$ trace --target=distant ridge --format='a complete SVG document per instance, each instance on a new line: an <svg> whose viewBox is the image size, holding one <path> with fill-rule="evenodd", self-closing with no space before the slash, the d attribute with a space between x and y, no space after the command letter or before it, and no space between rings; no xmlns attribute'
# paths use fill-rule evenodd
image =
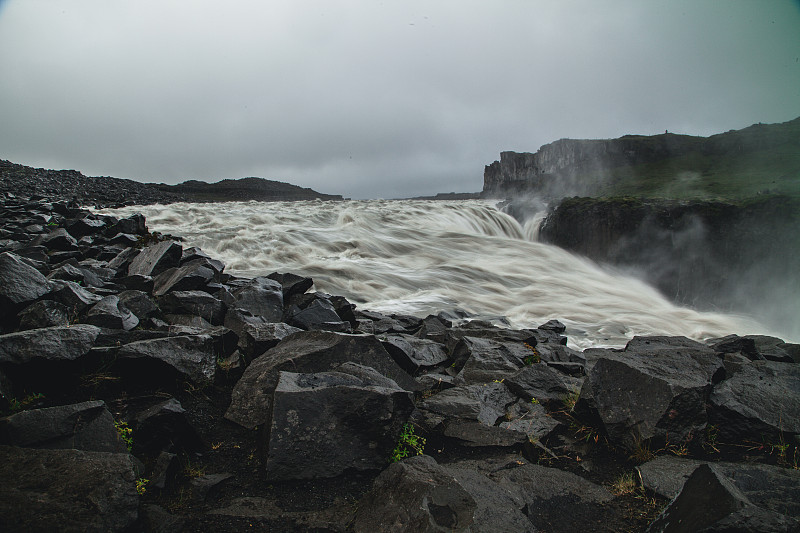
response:
<svg viewBox="0 0 800 533"><path fill-rule="evenodd" d="M630 196L658 198L736 199L766 194L800 195L800 118L777 124L755 124L746 128L705 137L667 133L652 136L626 135L619 138L583 140L563 139L544 145L535 153L502 152L499 160L485 167L483 195L491 197L530 193L552 198L576 195L585 196Z"/></svg>
<svg viewBox="0 0 800 533"><path fill-rule="evenodd" d="M86 176L76 170L51 170L31 167L0 159L0 192L22 197L33 197L51 200L69 200L84 205L115 206L128 205L144 205L156 203L246 201L252 200L263 201L326 200L343 200L342 196L325 194L313 190L282 182L253 177L238 179L227 179L214 183L191 180L175 185L144 183L128 179Z"/></svg>

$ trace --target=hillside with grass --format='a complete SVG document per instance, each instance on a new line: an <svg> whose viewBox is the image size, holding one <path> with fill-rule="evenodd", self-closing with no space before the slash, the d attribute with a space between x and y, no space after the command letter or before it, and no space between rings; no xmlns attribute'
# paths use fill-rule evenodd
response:
<svg viewBox="0 0 800 533"><path fill-rule="evenodd" d="M579 140L563 139L543 146L535 153L502 152L500 160L486 167L484 175L484 196L515 196L521 193L530 193L551 198L571 196L660 198L737 201L763 195L777 195L800 197L800 118L777 124L755 124L746 128L706 137L667 133L651 136L628 135L611 140Z"/></svg>

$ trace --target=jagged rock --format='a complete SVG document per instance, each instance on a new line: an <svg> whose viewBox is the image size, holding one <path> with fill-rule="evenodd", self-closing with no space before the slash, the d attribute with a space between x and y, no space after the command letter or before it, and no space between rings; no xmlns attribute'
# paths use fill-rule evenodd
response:
<svg viewBox="0 0 800 533"><path fill-rule="evenodd" d="M427 339L439 343L444 343L447 335L448 328L452 327L452 323L437 316L429 316L422 320L422 325L415 335L422 339Z"/></svg>
<svg viewBox="0 0 800 533"><path fill-rule="evenodd" d="M126 446L120 441L113 419L104 402L98 400L69 405L23 411L0 420L0 443L4 444L29 448L68 449L122 453L126 453Z"/></svg>
<svg viewBox="0 0 800 533"><path fill-rule="evenodd" d="M505 421L499 424L500 428L512 431L525 436L527 441L532 442L537 442L542 440L549 436L560 424L553 418L549 416L546 410L541 404L528 402L523 402L520 400L508 408L506 412Z"/></svg>
<svg viewBox="0 0 800 533"><path fill-rule="evenodd" d="M147 230L145 218L141 213L135 213L127 217L117 220L111 229L112 231L136 235L142 235L146 234Z"/></svg>
<svg viewBox="0 0 800 533"><path fill-rule="evenodd" d="M537 530L548 531L558 530L569 531L579 531L587 524L596 523L601 520L607 504L614 498L607 489L566 471L527 463L514 456L510 456L505 462L507 466L502 469L500 461L488 475L515 498L524 503L520 507ZM473 465L477 462L470 461L465 464Z"/></svg>
<svg viewBox="0 0 800 533"><path fill-rule="evenodd" d="M800 516L800 471L792 468L786 468L764 464L720 462L713 464L718 471L744 494L751 503L764 509L795 517ZM667 456L661 456L637 467L641 477L643 487L669 499L673 499L679 495L685 483L703 461Z"/></svg>
<svg viewBox="0 0 800 533"><path fill-rule="evenodd" d="M317 298L309 305L305 309L297 310L290 314L289 324L305 330L315 330L338 331L346 333L352 332L349 323L343 321L336 312L332 303L328 299Z"/></svg>
<svg viewBox="0 0 800 533"><path fill-rule="evenodd" d="M52 290L48 297L62 304L75 313L81 312L100 301L102 297L88 291L76 283L71 281L59 280L52 281Z"/></svg>
<svg viewBox="0 0 800 533"><path fill-rule="evenodd" d="M284 323L244 323L242 326L238 344L243 354L247 357L251 359L260 355L277 345L283 338L302 330Z"/></svg>
<svg viewBox="0 0 800 533"><path fill-rule="evenodd" d="M99 233L106 225L105 220L93 218L89 216L86 216L79 219L73 220L66 225L66 229L74 238L79 239L82 237Z"/></svg>
<svg viewBox="0 0 800 533"><path fill-rule="evenodd" d="M164 362L195 383L202 384L212 382L215 374L216 364L216 358L213 352L211 335L205 334L199 335L182 335L150 340L146 340L129 343L121 347L118 354L119 359L156 359Z"/></svg>
<svg viewBox="0 0 800 533"><path fill-rule="evenodd" d="M214 277L214 271L206 266L202 260L197 260L181 266L168 269L156 276L153 280L153 288L152 292L154 296L162 296L171 291L191 291L204 289Z"/></svg>
<svg viewBox="0 0 800 533"><path fill-rule="evenodd" d="M148 318L160 315L160 310L153 300L144 291L134 290L126 290L119 293L118 296L121 304L131 311L141 321Z"/></svg>
<svg viewBox="0 0 800 533"><path fill-rule="evenodd" d="M554 331L556 333L561 334L566 331L566 326L558 320L552 319L539 326L537 329Z"/></svg>
<svg viewBox="0 0 800 533"><path fill-rule="evenodd" d="M376 338L370 336L350 335L319 331L303 331L288 336L279 344L253 361L233 389L230 406L225 415L227 419L249 428L268 422L268 416L271 406L271 395L277 383L279 371L310 373L328 371L345 362L354 362L371 367L394 381L405 390L415 390L420 386L395 363Z"/></svg>
<svg viewBox="0 0 800 533"><path fill-rule="evenodd" d="M742 338L753 343L754 351L762 358L767 360L780 362L793 363L796 362L789 352L783 348L787 345L782 339L774 337L762 335L748 335Z"/></svg>
<svg viewBox="0 0 800 533"><path fill-rule="evenodd" d="M298 296L307 292L313 285L313 280L312 278L300 276L292 273L281 273L275 272L266 277L276 281L281 284L284 302L290 301L294 296Z"/></svg>
<svg viewBox="0 0 800 533"><path fill-rule="evenodd" d="M582 386L583 380L566 375L547 364L540 363L527 365L515 374L505 379L505 383L511 392L527 401L534 399L539 402L554 403L562 403L568 396L579 394Z"/></svg>
<svg viewBox="0 0 800 533"><path fill-rule="evenodd" d="M422 369L436 366L449 360L444 346L440 343L406 334L392 334L381 339L383 346L399 365L408 373L414 375Z"/></svg>
<svg viewBox="0 0 800 533"><path fill-rule="evenodd" d="M632 451L643 442L654 437L673 442L685 442L705 429L707 421L706 402L713 384L724 371L721 361L714 351L707 347L683 337L634 337L622 352L607 351L594 364L582 389L581 398L600 419L611 441Z"/></svg>
<svg viewBox="0 0 800 533"><path fill-rule="evenodd" d="M0 514L5 531L125 531L137 520L139 499L134 481L136 479L131 456L126 453L91 452L71 449L49 450L0 446L0 479L5 480L0 485Z"/></svg>
<svg viewBox="0 0 800 533"><path fill-rule="evenodd" d="M695 469L682 488L679 494L653 523L649 527L647 531L652 533L674 531L729 531L733 530L745 533L765 533L790 531L800 526L800 522L796 519L777 512L756 506L724 475L716 465L702 464Z"/></svg>
<svg viewBox="0 0 800 533"><path fill-rule="evenodd" d="M242 287L233 292L233 296L235 300L235 307L246 310L255 316L262 316L269 322L281 322L283 314L283 290L280 283L265 277L258 277L252 279Z"/></svg>
<svg viewBox="0 0 800 533"><path fill-rule="evenodd" d="M131 330L139 324L139 318L135 315L122 304L118 296L114 295L110 295L105 297L87 311L86 322L104 328Z"/></svg>
<svg viewBox="0 0 800 533"><path fill-rule="evenodd" d="M405 325L400 321L380 313L360 310L356 313L359 318L369 320L372 325L371 328L373 334L394 333L409 333L409 332Z"/></svg>
<svg viewBox="0 0 800 533"><path fill-rule="evenodd" d="M464 336L454 348L452 357L455 362L456 368L460 368L459 376L465 383L486 382L506 378L514 374L527 363L533 362L534 354L524 343L503 342L487 339Z"/></svg>
<svg viewBox="0 0 800 533"><path fill-rule="evenodd" d="M515 500L505 491L483 475L474 472L438 465L431 456L416 456L391 465L376 478L372 488L363 498L353 524L353 529L356 533L380 531L391 532L489 531L537 531L519 509L519 502Z"/></svg>
<svg viewBox="0 0 800 533"><path fill-rule="evenodd" d="M21 305L31 302L48 293L51 289L50 285L45 277L37 270L28 264L19 256L9 252L5 252L0 255L0 315L4 315Z"/></svg>
<svg viewBox="0 0 800 533"><path fill-rule="evenodd" d="M66 251L74 251L78 249L77 240L63 228L58 228L45 235L36 238L34 242L36 244L41 244L51 250Z"/></svg>
<svg viewBox="0 0 800 533"><path fill-rule="evenodd" d="M715 387L710 398L711 407L710 418L719 429L719 438L728 442L738 442L744 439L761 440L763 436L775 437L781 432L789 434L800 434L800 367L795 363L784 363L769 361L754 361L740 367L739 371Z"/></svg>
<svg viewBox="0 0 800 533"><path fill-rule="evenodd" d="M466 385L445 390L426 399L418 405L419 409L428 411L450 419L460 419L479 422L488 426L494 426L497 421L505 415L506 407L515 401L505 384L498 382L491 383Z"/></svg>
<svg viewBox="0 0 800 533"><path fill-rule="evenodd" d="M155 276L170 268L179 266L182 252L182 248L180 244L174 241L166 240L144 248L130 263L128 267L128 275Z"/></svg>
<svg viewBox="0 0 800 533"><path fill-rule="evenodd" d="M67 326L70 322L70 310L64 305L55 301L49 300L39 300L28 306L18 314L20 321L20 330L25 330L50 327L55 326Z"/></svg>
<svg viewBox="0 0 800 533"><path fill-rule="evenodd" d="M362 371L359 376L338 372L326 372L307 374L280 372L274 393L265 472L270 479L302 479L334 477L349 469L366 470L383 468L396 442L403 425L413 409L412 395L381 375L376 380Z"/></svg>
<svg viewBox="0 0 800 533"><path fill-rule="evenodd" d="M108 268L118 273L118 275L123 275L128 273L131 263L141 252L139 249L128 247L117 252L115 256L108 261Z"/></svg>
<svg viewBox="0 0 800 533"><path fill-rule="evenodd" d="M180 466L177 454L162 451L157 455L150 472L150 483L148 483L148 488L152 488L160 490L164 490L174 481L179 471Z"/></svg>
<svg viewBox="0 0 800 533"><path fill-rule="evenodd" d="M163 311L167 313L190 314L201 317L213 325L222 325L227 307L218 299L203 291L193 290L191 291L173 291L163 296L159 301L160 306Z"/></svg>
<svg viewBox="0 0 800 533"><path fill-rule="evenodd" d="M0 335L0 363L12 363L17 364L26 363L36 359L57 360L74 360L88 353L100 332L99 328L93 325L80 324L69 326L60 326L28 330L4 335Z"/></svg>
<svg viewBox="0 0 800 533"><path fill-rule="evenodd" d="M176 398L171 398L133 416L132 424L134 431L133 447L132 451L137 455L141 454L154 456L163 451L174 453L202 449L202 444L198 435L187 419L186 412Z"/></svg>

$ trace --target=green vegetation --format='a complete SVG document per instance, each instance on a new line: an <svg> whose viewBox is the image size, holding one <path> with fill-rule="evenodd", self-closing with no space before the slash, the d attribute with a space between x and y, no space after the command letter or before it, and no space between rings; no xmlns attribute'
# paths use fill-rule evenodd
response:
<svg viewBox="0 0 800 533"><path fill-rule="evenodd" d="M128 451L130 452L132 448L133 444L133 431L126 422L121 422L115 421L115 425L118 435L120 439L126 446Z"/></svg>
<svg viewBox="0 0 800 533"><path fill-rule="evenodd" d="M145 494L147 490L147 484L148 484L150 480L145 478L139 478L135 481L137 493L141 496Z"/></svg>
<svg viewBox="0 0 800 533"><path fill-rule="evenodd" d="M415 434L414 428L410 423L406 423L398 439L397 444L391 454L388 462L397 462L407 457L413 453L415 455L423 455L426 442L425 438Z"/></svg>

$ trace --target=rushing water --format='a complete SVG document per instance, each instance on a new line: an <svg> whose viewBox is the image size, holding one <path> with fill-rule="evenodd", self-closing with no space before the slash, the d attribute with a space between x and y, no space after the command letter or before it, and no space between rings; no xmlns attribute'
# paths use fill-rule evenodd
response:
<svg viewBox="0 0 800 533"><path fill-rule="evenodd" d="M346 297L360 308L388 313L405 313L419 316L460 309L487 319L505 317L512 327L534 327L554 317L566 324L571 347L621 346L634 335L685 335L698 340L728 334L764 333L764 328L748 318L676 307L644 282L604 268L557 247L535 242L538 217L523 227L488 201L373 201L183 204L139 206L109 212L119 217L138 210L146 216L149 230L183 236L185 246L197 246L226 263L226 272L254 277L275 272L292 272L314 278L316 290Z"/></svg>

